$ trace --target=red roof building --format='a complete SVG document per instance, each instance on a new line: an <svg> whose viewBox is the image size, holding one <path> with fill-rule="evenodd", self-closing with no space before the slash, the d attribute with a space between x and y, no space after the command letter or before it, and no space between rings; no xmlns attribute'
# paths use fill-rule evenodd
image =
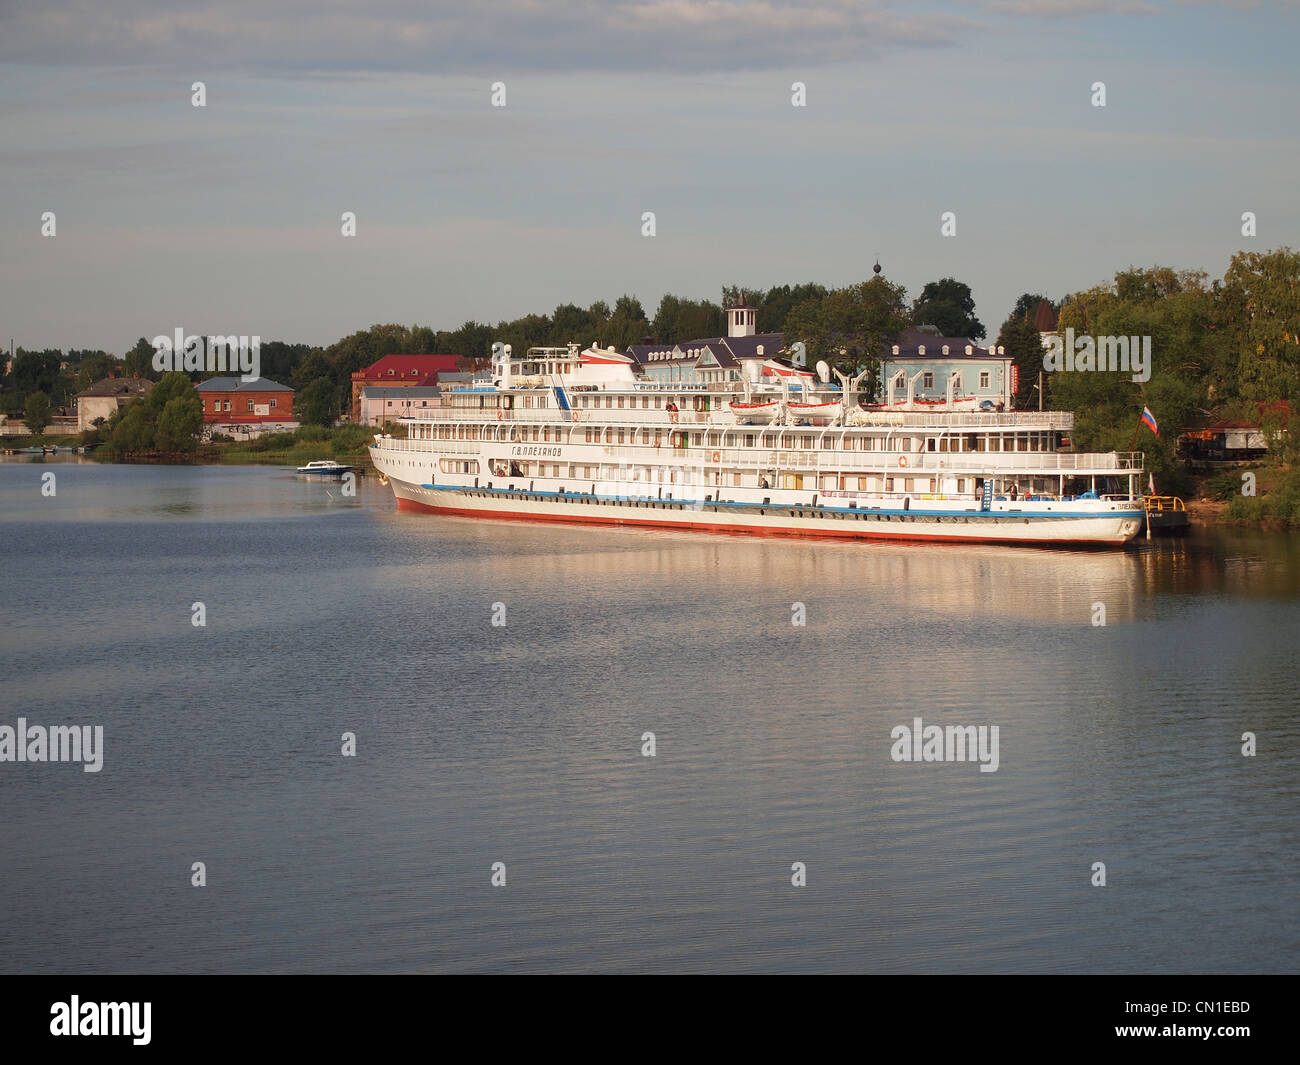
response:
<svg viewBox="0 0 1300 1065"><path fill-rule="evenodd" d="M355 422L361 419L361 390L367 387L436 387L439 372L457 372L461 356L453 354L395 354L383 357L373 364L351 375L351 417Z"/></svg>

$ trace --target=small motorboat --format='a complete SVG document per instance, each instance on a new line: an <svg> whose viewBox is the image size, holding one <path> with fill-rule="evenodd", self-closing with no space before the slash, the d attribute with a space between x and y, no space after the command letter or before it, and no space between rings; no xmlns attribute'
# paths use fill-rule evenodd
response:
<svg viewBox="0 0 1300 1065"><path fill-rule="evenodd" d="M353 469L351 466L340 464L333 460L316 460L309 463L305 466L297 468L297 473L331 476L339 476Z"/></svg>

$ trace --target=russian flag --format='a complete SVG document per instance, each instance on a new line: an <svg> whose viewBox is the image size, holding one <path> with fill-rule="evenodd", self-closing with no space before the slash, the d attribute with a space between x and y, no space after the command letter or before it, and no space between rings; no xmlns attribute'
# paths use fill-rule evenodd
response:
<svg viewBox="0 0 1300 1065"><path fill-rule="evenodd" d="M1141 417L1141 421L1146 424L1155 435L1159 437L1159 431L1156 419L1150 410L1144 406Z"/></svg>

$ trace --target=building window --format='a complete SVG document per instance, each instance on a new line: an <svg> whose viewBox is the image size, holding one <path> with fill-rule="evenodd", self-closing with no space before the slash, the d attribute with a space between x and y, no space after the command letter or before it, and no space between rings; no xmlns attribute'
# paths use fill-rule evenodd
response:
<svg viewBox="0 0 1300 1065"><path fill-rule="evenodd" d="M272 409L277 407L277 401L274 397L269 400L269 405Z"/></svg>
<svg viewBox="0 0 1300 1065"><path fill-rule="evenodd" d="M928 389L932 389L934 385L934 375L932 371L927 371L923 373L922 380L922 387Z"/></svg>
<svg viewBox="0 0 1300 1065"><path fill-rule="evenodd" d="M981 371L979 375L979 387L982 389L988 389L990 382L990 373L987 371Z"/></svg>
<svg viewBox="0 0 1300 1065"><path fill-rule="evenodd" d="M254 410L254 400L250 398L247 401L247 412L251 414Z"/></svg>

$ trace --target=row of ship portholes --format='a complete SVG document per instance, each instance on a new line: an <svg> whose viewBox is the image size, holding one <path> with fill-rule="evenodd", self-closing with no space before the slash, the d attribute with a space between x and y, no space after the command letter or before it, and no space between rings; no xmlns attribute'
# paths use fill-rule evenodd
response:
<svg viewBox="0 0 1300 1065"><path fill-rule="evenodd" d="M834 512L810 508L791 508L784 511L789 517L837 520L864 520L905 523L924 522L962 524L974 521L983 524L1008 524L1017 521L1029 524L1029 517L1017 518L1001 517L973 518L961 515L885 514L871 511L845 512ZM667 500L603 500L593 496L561 493L557 496L560 503L578 505L598 505L634 509L696 510L720 513L720 507L727 504L691 504ZM475 498L495 499L536 500L536 495L530 492L507 490L461 489L464 495ZM776 517L781 513L781 509L759 507L759 516L765 516L769 508Z"/></svg>

